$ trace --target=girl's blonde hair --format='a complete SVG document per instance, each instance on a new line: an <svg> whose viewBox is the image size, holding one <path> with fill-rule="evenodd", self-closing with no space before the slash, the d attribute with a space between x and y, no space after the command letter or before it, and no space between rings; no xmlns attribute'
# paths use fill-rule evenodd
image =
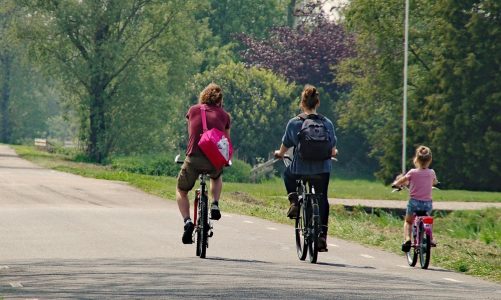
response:
<svg viewBox="0 0 501 300"><path fill-rule="evenodd" d="M199 99L199 103L204 104L214 105L218 105L222 102L223 98L221 87L214 83L210 83L200 94Z"/></svg>
<svg viewBox="0 0 501 300"><path fill-rule="evenodd" d="M431 164L432 158L432 153L429 147L428 147L421 145L416 149L415 156L413 160L415 166L421 168L426 168Z"/></svg>

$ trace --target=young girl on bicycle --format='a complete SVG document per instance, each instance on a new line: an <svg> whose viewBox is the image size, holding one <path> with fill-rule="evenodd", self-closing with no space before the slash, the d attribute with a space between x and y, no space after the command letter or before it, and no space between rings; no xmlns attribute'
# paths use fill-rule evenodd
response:
<svg viewBox="0 0 501 300"><path fill-rule="evenodd" d="M415 168L410 170L404 176L399 175L392 185L397 186L409 185L410 200L407 205L406 214L404 224L404 242L402 245L402 251L406 252L410 251L411 245L411 231L413 218L413 214L418 211L426 211L429 216L432 210L432 186L438 183L434 170L429 168L432 161L432 154L430 148L423 146L419 146L416 150L415 156L413 160Z"/></svg>

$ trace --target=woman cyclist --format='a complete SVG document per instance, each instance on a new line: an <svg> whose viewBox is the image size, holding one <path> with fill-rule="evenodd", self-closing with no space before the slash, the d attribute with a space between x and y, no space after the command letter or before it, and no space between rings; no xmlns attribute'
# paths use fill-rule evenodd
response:
<svg viewBox="0 0 501 300"><path fill-rule="evenodd" d="M335 134L333 123L327 118L318 114L317 110L320 104L319 95L315 87L311 85L306 85L301 95L300 109L304 112L296 117L290 119L287 125L280 149L274 152L275 157L282 158L290 147L295 147L292 163L286 169L283 176L290 203L290 207L287 214L289 218L296 218L298 214L298 196L296 192L296 181L303 175L315 175L312 184L317 194L321 194L319 204L322 229L319 239L319 252L327 252L327 240L329 210L328 195L328 188L331 169L331 158L337 154L336 145L337 140ZM299 149L308 145L300 145L301 138L299 133L302 131L304 122L308 119L314 119L326 133L328 154L325 156L319 156L320 160L305 159L301 154Z"/></svg>

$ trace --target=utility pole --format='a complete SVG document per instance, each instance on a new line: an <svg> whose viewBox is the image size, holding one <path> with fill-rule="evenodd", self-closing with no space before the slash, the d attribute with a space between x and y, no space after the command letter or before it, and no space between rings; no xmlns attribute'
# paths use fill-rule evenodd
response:
<svg viewBox="0 0 501 300"><path fill-rule="evenodd" d="M408 69L408 42L409 20L409 0L405 0L405 20L404 37L404 67L403 71L404 75L403 92L403 107L402 130L402 174L405 174L406 170L406 138L407 130L406 126L407 122L407 91Z"/></svg>

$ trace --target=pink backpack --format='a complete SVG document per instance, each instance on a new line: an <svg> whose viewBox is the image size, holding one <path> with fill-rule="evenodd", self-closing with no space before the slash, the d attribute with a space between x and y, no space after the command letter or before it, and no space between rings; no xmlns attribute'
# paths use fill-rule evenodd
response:
<svg viewBox="0 0 501 300"><path fill-rule="evenodd" d="M205 105L201 105L201 113L203 129L203 133L198 144L198 146L205 155L216 169L221 169L228 164L231 159L233 151L232 145L230 139L226 137L224 133L219 130L220 129L214 128L208 130L207 126L206 111L207 107Z"/></svg>

